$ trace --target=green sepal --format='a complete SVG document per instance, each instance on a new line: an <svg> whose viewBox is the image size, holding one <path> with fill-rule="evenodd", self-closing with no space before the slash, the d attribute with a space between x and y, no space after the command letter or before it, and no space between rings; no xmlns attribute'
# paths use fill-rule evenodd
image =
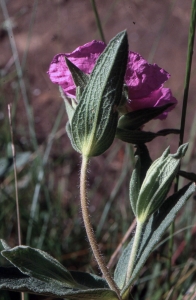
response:
<svg viewBox="0 0 196 300"><path fill-rule="evenodd" d="M165 198L169 190L173 180L176 175L178 171L180 160L185 154L189 144L184 144L178 148L178 151L174 154L170 154L169 147L165 150L161 157L154 161L147 172L144 180L141 187L137 202L136 212L136 216L138 220L142 223L146 221L152 213L159 209Z"/></svg>
<svg viewBox="0 0 196 300"><path fill-rule="evenodd" d="M123 83L125 74L128 54L128 41L126 31L120 33L110 41L108 45L98 59L92 72L89 78L89 82L80 96L80 100L72 119L71 126L72 135L75 144L82 154L89 157L100 155L108 149L114 140L116 128L117 127L118 115L117 108L121 99Z"/></svg>
<svg viewBox="0 0 196 300"><path fill-rule="evenodd" d="M131 206L134 213L135 216L136 214L136 207L139 194L141 186L148 170L151 164L152 160L151 160L147 146L145 144L141 144L136 146L135 159L136 160L134 169L132 173L130 183L129 190L129 194Z"/></svg>
<svg viewBox="0 0 196 300"><path fill-rule="evenodd" d="M129 187L129 196L132 209L135 216L136 216L137 199L138 199L139 194L141 186L140 174L141 172L141 164L140 157L137 155L135 159L136 161L134 169L132 173L132 174Z"/></svg>
<svg viewBox="0 0 196 300"><path fill-rule="evenodd" d="M126 292L137 278L139 272L143 266L146 261L148 257L160 240L162 236L165 231L174 220L178 212L181 208L195 191L195 184L190 183L181 189L176 193L166 199L157 212L156 212L149 218L144 227L141 242L139 246L137 257L134 266L132 276L130 280L127 285L125 284L126 280L126 276L128 264L132 250L132 246L134 237L130 242L121 255L116 267L114 275L114 279L120 289L123 289L121 295L125 294Z"/></svg>
<svg viewBox="0 0 196 300"><path fill-rule="evenodd" d="M77 147L73 139L72 134L71 127L69 121L66 123L66 128L65 126L67 134L70 140L72 146L74 150L80 153L80 151Z"/></svg>
<svg viewBox="0 0 196 300"><path fill-rule="evenodd" d="M115 137L125 142L135 144L143 144L151 141L155 138L159 136L165 136L169 134L179 134L180 131L177 129L165 129L157 132L157 133L141 131L139 130L132 130L117 128L116 131L116 135Z"/></svg>
<svg viewBox="0 0 196 300"><path fill-rule="evenodd" d="M70 99L71 101L71 105L74 110L74 113L77 106L77 102L76 99L72 98ZM76 90L76 96L77 94L77 90L79 94L80 92L80 87L77 87Z"/></svg>
<svg viewBox="0 0 196 300"><path fill-rule="evenodd" d="M89 75L86 74L82 71L67 58L65 56L65 59L67 66L68 67L71 74L74 82L76 86L76 87L80 87L80 93L85 88L89 81ZM76 95L76 99L79 101L80 100Z"/></svg>
<svg viewBox="0 0 196 300"><path fill-rule="evenodd" d="M79 101L81 93L81 89L79 85L77 88L76 86L76 98L79 103ZM75 108L76 110L77 105L76 103Z"/></svg>
<svg viewBox="0 0 196 300"><path fill-rule="evenodd" d="M101 300L99 299L108 300L118 300L116 293L111 290L107 287L107 283L101 278L95 275L81 272L70 272L75 281L77 281L80 285L85 282L89 288L83 290L81 289L72 289L62 285L60 286L43 281L29 276L24 274L18 269L15 267L0 267L0 290L9 290L14 291L27 292L44 296L48 296L54 298L64 298L72 300L83 300L87 299L92 300Z"/></svg>
<svg viewBox="0 0 196 300"><path fill-rule="evenodd" d="M139 128L146 123L151 120L158 116L162 113L167 109L173 105L173 104L170 103L159 107L143 108L145 109L143 109L131 112L128 113L121 116L118 121L118 126L116 127L123 129L134 130Z"/></svg>
<svg viewBox="0 0 196 300"><path fill-rule="evenodd" d="M123 115L127 114L126 102L129 100L128 91L128 86L127 88L126 84L124 84L123 87L122 93L121 100L118 107L118 112L121 114L119 115Z"/></svg>
<svg viewBox="0 0 196 300"><path fill-rule="evenodd" d="M65 105L65 107L68 117L70 123L71 121L75 111L75 109L69 102L63 91L61 86L59 86L59 90L62 98L63 98Z"/></svg>

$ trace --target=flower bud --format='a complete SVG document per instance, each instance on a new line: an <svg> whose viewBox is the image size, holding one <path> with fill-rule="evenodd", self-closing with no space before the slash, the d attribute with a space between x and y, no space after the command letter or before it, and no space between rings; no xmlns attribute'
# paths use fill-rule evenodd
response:
<svg viewBox="0 0 196 300"><path fill-rule="evenodd" d="M171 186L172 182L176 175L178 171L180 160L184 155L187 149L188 144L183 144L185 145L180 146L178 150L175 154L170 154L169 147L165 150L161 157L154 161L148 170L145 178L142 184L138 197L135 210L136 217L138 221L142 223L146 221L155 211L157 211L162 204Z"/></svg>

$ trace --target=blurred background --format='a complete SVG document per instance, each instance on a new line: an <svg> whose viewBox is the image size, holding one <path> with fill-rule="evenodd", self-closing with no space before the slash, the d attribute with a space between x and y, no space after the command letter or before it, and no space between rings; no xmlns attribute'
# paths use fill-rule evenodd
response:
<svg viewBox="0 0 196 300"><path fill-rule="evenodd" d="M63 263L67 268L100 274L90 251L81 217L79 201L79 185L80 155L73 150L65 130L66 116L63 101L59 93L58 86L51 83L47 73L52 58L58 53L71 52L77 47L95 39L101 40L97 26L91 0L36 0L32 1L18 0L0 0L0 173L0 237L6 240L11 247L17 245L17 226L13 168L10 141L10 131L7 105L12 102L12 119L17 161L17 167L22 237L23 243L46 251ZM188 36L191 7L191 1L175 0L156 1L134 0L97 0L96 2L105 38L107 42L120 31L127 29L128 33L130 50L138 52L150 63L155 63L170 73L171 77L164 86L171 88L173 94L178 100L178 104L165 121L154 120L145 125L145 130L156 131L166 128L179 128L182 105ZM108 261L133 221L133 215L129 205L128 189L130 177L133 166L133 145L126 145L120 141L115 141L111 148L98 158L93 158L90 165L89 182L89 208L100 246ZM177 279L184 267L190 268L195 259L196 244L195 239L195 202L192 198L177 218L176 230L183 229L175 238L174 253L174 265L173 276ZM167 262L168 244L166 243L153 253L142 273L143 278L134 293L134 299L164 299L164 288ZM194 52L184 141L190 141L189 151L182 166L183 170L195 171L196 161L195 138L196 119L195 114L196 96L196 56ZM171 135L166 137L158 137L148 144L152 160L156 159L168 145L171 145L171 152L175 152L179 144L178 136ZM191 272L180 287L180 291L186 292L195 278L195 272ZM8 293L0 292L0 299L16 299ZM153 284L160 287L161 293L152 296ZM148 281L152 278L153 283L150 291ZM29 299L42 299L42 297L29 296ZM167 299L177 299L175 295ZM176 295L180 295L178 286ZM164 238L168 237L168 231Z"/></svg>

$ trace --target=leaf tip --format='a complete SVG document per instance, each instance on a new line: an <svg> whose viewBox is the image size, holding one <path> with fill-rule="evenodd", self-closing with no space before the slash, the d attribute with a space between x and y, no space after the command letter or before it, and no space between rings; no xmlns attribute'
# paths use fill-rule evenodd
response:
<svg viewBox="0 0 196 300"><path fill-rule="evenodd" d="M178 149L176 153L172 155L174 158L178 159L182 158L185 154L188 148L189 143L184 143L186 144L181 145Z"/></svg>

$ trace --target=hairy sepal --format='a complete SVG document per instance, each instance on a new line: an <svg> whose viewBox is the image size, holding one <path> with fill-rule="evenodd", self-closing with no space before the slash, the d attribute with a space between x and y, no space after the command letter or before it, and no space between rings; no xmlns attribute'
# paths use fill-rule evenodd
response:
<svg viewBox="0 0 196 300"><path fill-rule="evenodd" d="M154 161L147 172L144 180L141 187L137 202L136 211L136 215L137 219L141 222L145 222L149 217L152 214L157 210L158 210L162 203L163 203L172 183L172 182L178 171L180 160L185 154L186 150L187 150L188 144L183 144L185 145L180 146L178 150L175 154L170 154L169 147L165 150L161 157Z"/></svg>
<svg viewBox="0 0 196 300"><path fill-rule="evenodd" d="M100 155L108 149L114 140L118 118L117 108L121 99L123 84L127 61L128 53L128 46L127 33L123 31L113 38L98 59L94 68L89 78L89 81L84 90L80 96L80 100L71 122L71 129L74 142L77 147L83 155L90 157Z"/></svg>

